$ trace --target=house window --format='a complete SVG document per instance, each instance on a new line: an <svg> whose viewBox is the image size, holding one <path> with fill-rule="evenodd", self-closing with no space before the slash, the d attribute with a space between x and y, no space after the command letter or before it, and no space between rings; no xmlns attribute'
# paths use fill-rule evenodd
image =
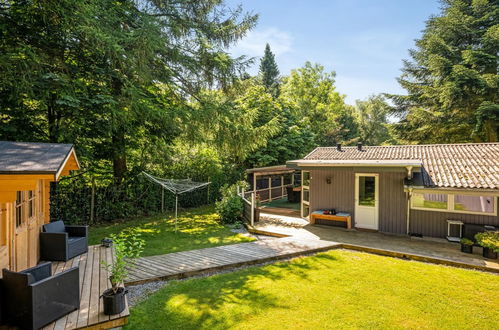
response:
<svg viewBox="0 0 499 330"><path fill-rule="evenodd" d="M359 176L359 183L358 202L359 206L375 206L375 182L376 178L373 176Z"/></svg>
<svg viewBox="0 0 499 330"><path fill-rule="evenodd" d="M494 213L494 201L493 197L489 196L462 195L454 195L454 211L463 211L483 213Z"/></svg>
<svg viewBox="0 0 499 330"><path fill-rule="evenodd" d="M412 198L412 208L431 209L435 209L448 210L448 194L421 193L413 193Z"/></svg>
<svg viewBox="0 0 499 330"><path fill-rule="evenodd" d="M413 192L411 199L411 209L417 209L439 211L457 213L492 215L497 215L497 207L495 197L486 195L464 194L445 194L437 193Z"/></svg>
<svg viewBox="0 0 499 330"><path fill-rule="evenodd" d="M24 193L21 191L17 191L16 194L15 211L16 223L16 227L20 227L23 223L24 222L23 217L24 213L23 208L23 201Z"/></svg>

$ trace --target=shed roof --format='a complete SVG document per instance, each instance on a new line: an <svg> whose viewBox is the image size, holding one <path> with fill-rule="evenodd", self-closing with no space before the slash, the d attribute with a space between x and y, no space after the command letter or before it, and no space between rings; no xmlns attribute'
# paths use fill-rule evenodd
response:
<svg viewBox="0 0 499 330"><path fill-rule="evenodd" d="M79 167L72 144L44 143L16 142L0 141L0 174L53 174L57 177L60 172L69 158L73 155L76 163L76 167Z"/></svg>
<svg viewBox="0 0 499 330"><path fill-rule="evenodd" d="M295 171L294 169L290 168L285 165L277 165L275 166L271 166L256 168L248 169L247 168L246 173L250 174L255 173L258 175L265 175L282 174L291 173Z"/></svg>
<svg viewBox="0 0 499 330"><path fill-rule="evenodd" d="M421 145L377 146L363 146L361 151L354 147L342 147L340 152L336 147L318 147L303 159L290 162L298 164L303 163L309 166L326 162L327 165L334 166L333 162L337 162L339 167L341 163L349 163L375 161L371 166L381 166L386 163L397 161L408 161L420 161L422 168L422 176L424 187L483 189L499 189L499 143L471 143L469 144L443 144Z"/></svg>

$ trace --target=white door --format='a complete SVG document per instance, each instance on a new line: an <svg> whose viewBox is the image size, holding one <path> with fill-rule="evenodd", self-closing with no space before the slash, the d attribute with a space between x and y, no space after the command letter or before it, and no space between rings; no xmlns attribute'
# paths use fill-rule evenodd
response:
<svg viewBox="0 0 499 330"><path fill-rule="evenodd" d="M378 230L378 192L379 178L378 174L370 174L356 173L355 180L355 226L361 228Z"/></svg>

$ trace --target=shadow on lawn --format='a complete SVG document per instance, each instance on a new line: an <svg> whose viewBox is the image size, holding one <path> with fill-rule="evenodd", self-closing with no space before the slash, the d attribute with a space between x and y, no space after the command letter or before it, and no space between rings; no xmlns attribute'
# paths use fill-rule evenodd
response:
<svg viewBox="0 0 499 330"><path fill-rule="evenodd" d="M132 309L129 329L143 328L196 329L204 328L215 329L228 329L246 318L263 313L269 309L288 309L289 307L281 297L277 297L261 288L264 282L285 279L291 281L295 278L307 279L310 270L316 270L331 266L331 261L338 261L335 257L328 254L316 254L315 258L299 258L289 262L283 262L261 267L253 267L232 273L222 274L206 278L172 282L139 305Z"/></svg>

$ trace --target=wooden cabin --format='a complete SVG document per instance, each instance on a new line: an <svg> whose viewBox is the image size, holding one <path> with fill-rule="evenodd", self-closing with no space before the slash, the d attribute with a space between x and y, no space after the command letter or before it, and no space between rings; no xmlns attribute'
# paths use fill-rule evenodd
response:
<svg viewBox="0 0 499 330"><path fill-rule="evenodd" d="M73 146L69 144L41 143L11 142L0 141L0 269L7 268L12 270L19 271L36 265L39 260L39 234L42 225L50 221L50 182L58 181L61 176L68 175L72 169L77 171L80 167Z"/></svg>

